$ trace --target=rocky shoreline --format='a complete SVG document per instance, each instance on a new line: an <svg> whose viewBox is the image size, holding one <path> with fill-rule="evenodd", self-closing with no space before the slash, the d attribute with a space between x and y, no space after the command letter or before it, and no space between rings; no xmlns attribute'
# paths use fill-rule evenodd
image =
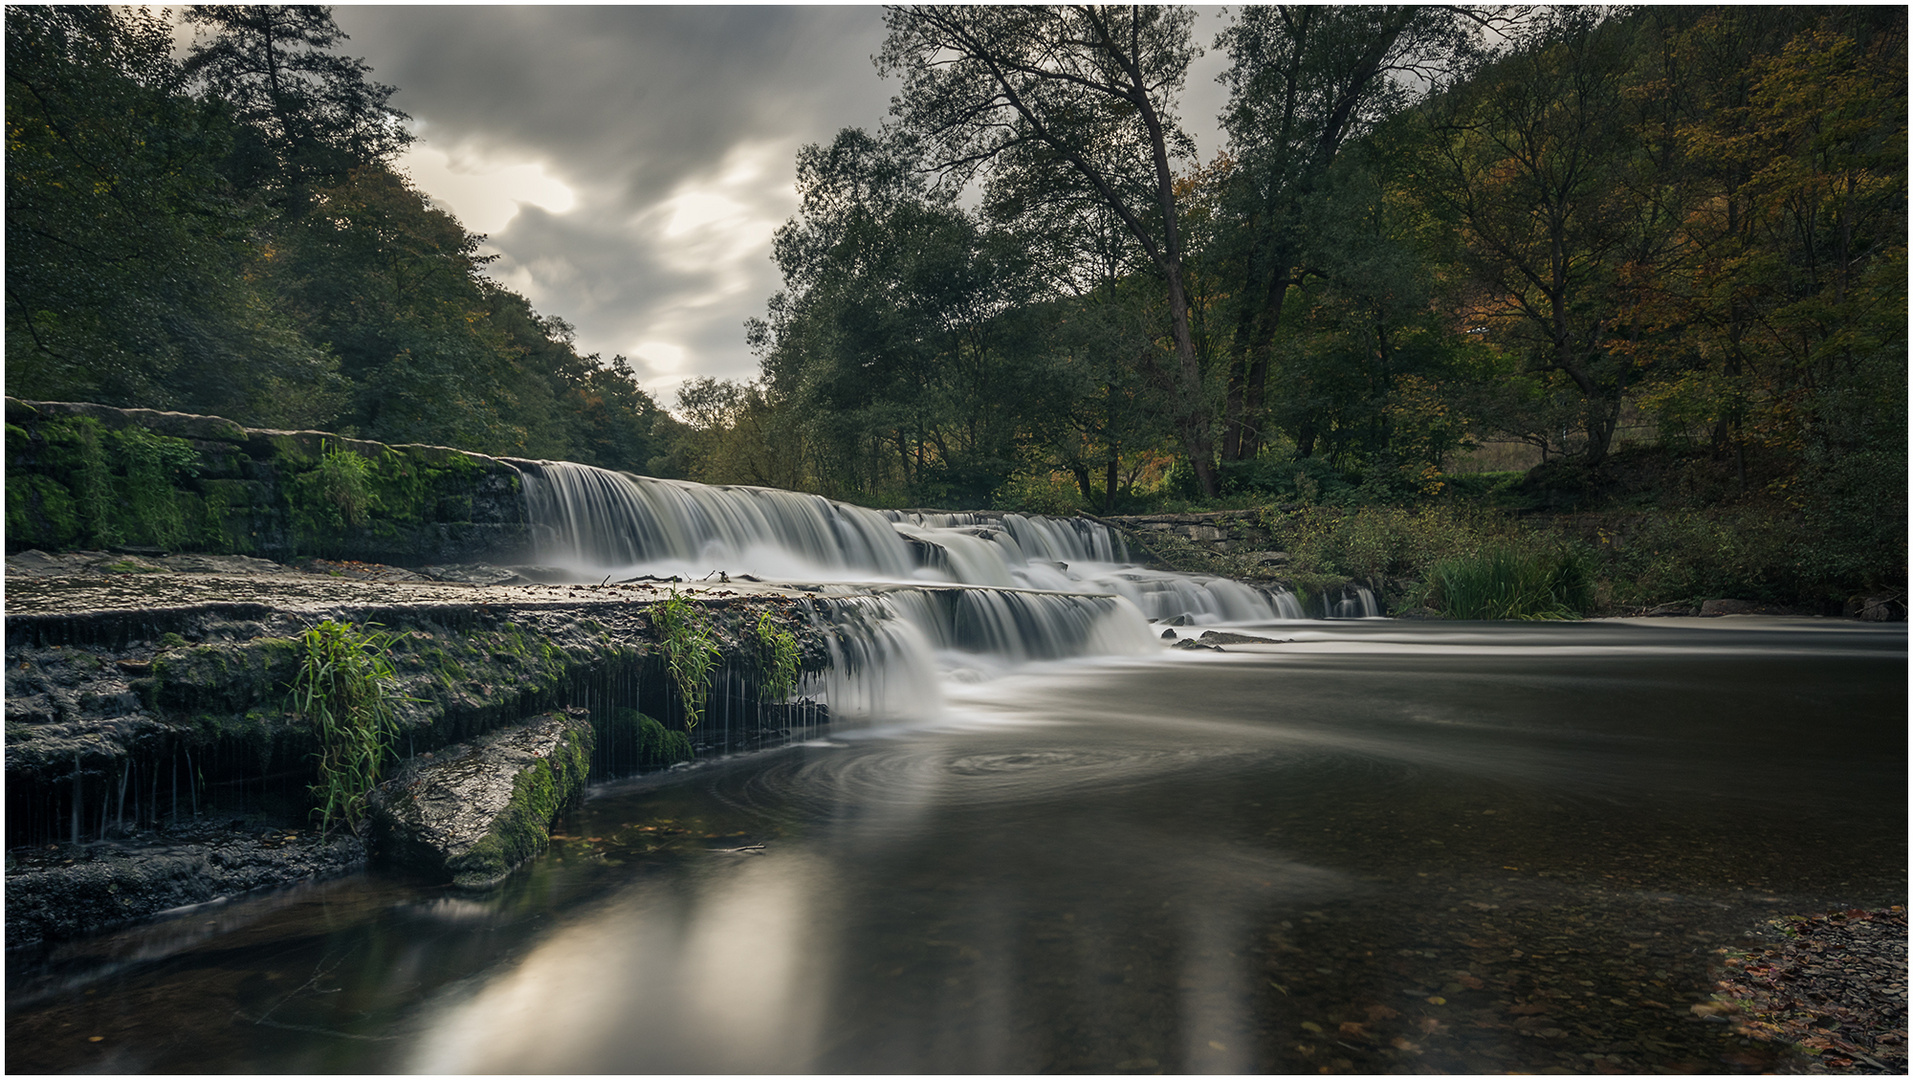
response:
<svg viewBox="0 0 1913 1080"><path fill-rule="evenodd" d="M821 632L805 614L806 593L743 582L720 585L639 581L588 586L543 584L502 568L468 564L417 569L312 560L289 566L243 556L28 551L8 558L6 755L8 814L6 945L13 950L84 936L179 908L380 864L484 887L541 848L552 815L579 795L588 772L607 777L667 763L641 757L624 721L681 729L658 653L651 606L678 589L689 595L713 636L731 696L751 698L757 676L756 620L764 614L797 639L806 671L829 663ZM405 828L461 838L438 848L403 838L398 813L367 833L371 847L337 825L324 837L307 818L313 735L289 714L286 698L298 662L297 635L323 619L382 625L397 635L401 783L412 784L467 760L482 745L522 740L561 715L568 730L563 768L547 771L530 805L513 796L523 754L507 753L486 765L497 800L469 800L460 820L429 825L415 815ZM792 724L824 721L817 705L761 705L729 703L744 723L698 736L706 753L721 753L787 737ZM488 833L498 833L483 858L452 866ZM579 701L598 706L589 722L560 711ZM608 707L614 700L641 703L656 719Z"/></svg>

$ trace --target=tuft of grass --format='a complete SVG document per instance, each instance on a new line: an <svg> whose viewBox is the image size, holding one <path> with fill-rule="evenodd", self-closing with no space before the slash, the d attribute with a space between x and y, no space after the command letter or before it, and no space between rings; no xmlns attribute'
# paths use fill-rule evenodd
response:
<svg viewBox="0 0 1913 1080"><path fill-rule="evenodd" d="M799 648L794 634L776 627L768 610L760 613L756 633L761 671L760 699L766 702L782 701L796 690L799 660Z"/></svg>
<svg viewBox="0 0 1913 1080"><path fill-rule="evenodd" d="M298 640L303 655L290 693L293 713L310 724L318 741L318 781L310 787L315 803L312 814L320 818L322 833L329 833L335 822L344 822L356 835L365 814L367 797L378 782L397 737L395 706L401 699L394 691L396 675L389 653L399 639L370 623L363 630L350 623L326 619L305 631Z"/></svg>
<svg viewBox="0 0 1913 1080"><path fill-rule="evenodd" d="M667 599L653 604L650 611L653 623L661 635L660 644L669 674L678 688L685 715L686 730L694 729L701 718L707 700L719 654L714 635L696 606L674 588Z"/></svg>
<svg viewBox="0 0 1913 1080"><path fill-rule="evenodd" d="M346 530L365 525L378 502L373 486L373 463L358 453L327 444L317 466L291 478L286 486L296 533L304 545L316 544L326 551L325 541L343 536Z"/></svg>
<svg viewBox="0 0 1913 1080"><path fill-rule="evenodd" d="M1444 559L1433 566L1427 588L1429 606L1449 618L1475 620L1577 619L1592 604L1592 577L1582 560L1572 551L1540 552L1497 544L1475 554Z"/></svg>

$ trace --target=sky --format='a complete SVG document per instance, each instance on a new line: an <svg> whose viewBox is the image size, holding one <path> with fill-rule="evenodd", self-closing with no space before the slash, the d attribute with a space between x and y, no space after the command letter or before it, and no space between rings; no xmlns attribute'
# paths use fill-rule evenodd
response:
<svg viewBox="0 0 1913 1080"><path fill-rule="evenodd" d="M492 276L527 297L541 313L573 324L580 353L630 358L643 386L668 408L679 384L700 374L746 381L759 372L742 327L782 285L770 255L773 232L797 211L793 160L803 144L829 142L841 128L880 126L899 83L881 78L871 60L884 38L880 7L564 7L338 6L334 20L349 37L340 50L368 62L376 80L398 87L392 104L412 116L419 139L400 162L417 186L474 232L488 234ZM1226 94L1214 81L1224 59L1210 47L1224 22L1221 9L1203 8L1195 36L1206 52L1191 69L1180 112L1205 161L1221 146L1215 120Z"/></svg>

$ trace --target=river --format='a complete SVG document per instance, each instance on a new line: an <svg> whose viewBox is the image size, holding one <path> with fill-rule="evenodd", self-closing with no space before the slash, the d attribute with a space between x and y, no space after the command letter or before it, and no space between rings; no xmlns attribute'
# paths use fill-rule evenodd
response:
<svg viewBox="0 0 1913 1080"><path fill-rule="evenodd" d="M942 705L905 722L876 717L809 743L598 787L538 861L483 898L370 873L213 907L8 962L7 1068L16 1072L1111 1072L1758 1071L1767 1060L1688 1008L1706 998L1720 954L1779 913L1905 902L1907 880L1906 627L1741 617L1541 625L1293 620L1234 627L1284 643L1035 663L984 673L943 657Z"/></svg>

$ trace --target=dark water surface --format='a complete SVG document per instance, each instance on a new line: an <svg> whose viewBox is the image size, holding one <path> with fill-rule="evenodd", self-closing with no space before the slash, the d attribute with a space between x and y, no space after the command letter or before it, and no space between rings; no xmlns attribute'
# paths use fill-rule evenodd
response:
<svg viewBox="0 0 1913 1080"><path fill-rule="evenodd" d="M891 1072L1756 1071L1771 1061L1687 1008L1707 997L1718 953L1780 913L1906 902L1906 630L1824 622L1734 619L1529 626L1371 622L1263 627L1294 643L1036 668L983 683L952 682L943 721L836 733L828 740L598 791L536 865L482 899L368 875L204 911L41 957L9 956L6 1067L18 1071Z"/></svg>

